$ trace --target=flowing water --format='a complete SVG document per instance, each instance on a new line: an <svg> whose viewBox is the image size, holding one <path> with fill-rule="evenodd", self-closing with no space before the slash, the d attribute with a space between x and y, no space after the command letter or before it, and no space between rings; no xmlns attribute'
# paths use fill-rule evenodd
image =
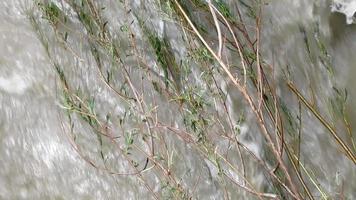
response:
<svg viewBox="0 0 356 200"><path fill-rule="evenodd" d="M29 19L28 13L34 5L33 1L19 0L2 0L0 4L0 135L0 199L150 199L145 187L130 176L117 177L96 169L81 158L65 133L65 113L60 100L57 75L51 66L52 64ZM334 83L341 88L347 88L348 94L347 114L350 118L351 126L356 126L356 91L354 86L356 70L356 25L351 24L353 15L355 1L334 1L339 4L331 8L331 2L326 0L272 0L267 2L263 11L264 24L262 34L262 49L267 61L277 67L289 66L294 77L302 77L294 80L301 89L307 89L313 83L320 104L327 103L326 97L332 95ZM321 185L329 193L335 196L342 190L347 199L356 199L356 169L353 163L339 155L338 147L329 140L326 131L314 120L304 120L303 125L306 140L302 145L302 151L308 161L318 167L315 171ZM68 53L55 49L55 58L64 66L75 66L66 70L74 80L84 88L98 96L97 102L101 102L100 109L105 110L113 109L115 113L122 113L122 107L117 106L113 96L105 90L96 72L92 70L85 64L95 62L81 48L88 44L80 43L80 34L77 41L73 38L71 42L77 42L78 49L74 49L84 61L83 62L68 58ZM196 189L198 199L223 199L224 193L217 183L216 172L209 164L203 166L199 159L187 149L181 147L185 157L182 166L192 169L181 177L189 181L189 174L210 174L210 179ZM314 38L323 39L334 68L331 80L325 79L329 74L328 70L317 61L318 44L311 42ZM114 31L121 28L115 20L122 21L122 10L117 2L107 0L102 2L107 7L105 12ZM243 134L251 134L245 142L257 155L262 154L261 138L252 135L257 129L253 124L243 127ZM172 38L176 38L175 29L164 25L153 13L135 10L145 17L150 18L160 34L165 34ZM89 138L82 141L89 155L97 153L95 140ZM151 9L150 0L131 1L133 8L142 8ZM256 184L264 185L264 178L256 168L253 173ZM279 93L287 102L292 101L292 94L282 89ZM176 120L174 113L167 108L165 115L167 122ZM177 38L174 45L178 54L183 54L182 45ZM308 55L305 39L309 37L311 55ZM78 131L85 132L89 127L77 127ZM348 17L338 12L330 12L337 10L347 13ZM117 163L119 169L125 168L124 164ZM52 34L50 28L44 28L48 33ZM282 75L277 72L277 77Z"/></svg>

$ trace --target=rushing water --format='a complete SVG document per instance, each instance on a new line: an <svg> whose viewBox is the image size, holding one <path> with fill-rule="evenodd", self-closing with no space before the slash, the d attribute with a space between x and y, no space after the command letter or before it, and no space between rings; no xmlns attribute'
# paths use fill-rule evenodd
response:
<svg viewBox="0 0 356 200"><path fill-rule="evenodd" d="M147 199L145 188L129 177L113 178L113 176L95 169L80 157L67 138L62 123L64 116L58 97L58 82L49 59L28 18L27 12L33 5L33 1L17 0L2 0L0 4L0 108L1 112L0 125L0 199ZM356 26L351 24L356 1L337 1L332 10L345 13L347 18L342 14L331 11L331 2L324 0L270 0L263 10L264 22L262 43L266 59L275 66L290 66L294 75L304 77L296 81L301 88L309 88L302 83L309 78L309 73L319 73L322 66L317 64L311 69L304 41L305 37L313 37L315 27L317 26L330 53L335 70L335 81L341 87L347 87L349 94L348 112L352 125L356 126L356 95L354 74L356 74L356 59L354 55L356 47ZM322 186L332 194L338 193L337 189L344 188L345 194L350 200L356 198L356 168L351 162L337 156L336 147L328 148L331 144L325 137L325 131L315 125L316 121L304 121L304 128L306 140L302 147L304 154L309 154L310 162L320 167L316 172ZM84 87L94 92L108 105L115 105L115 100L101 88L95 72L87 71L84 64L79 63L76 69L68 69L73 73L73 77L79 78ZM198 187L198 196L202 199L223 199L223 193L214 182ZM209 166L200 166L195 157L186 150L187 166L192 168L192 173L197 173L201 170L207 173ZM320 83L315 84L321 101L331 93L331 84L320 76ZM115 1L103 1L107 5L107 15L114 25L120 11ZM262 151L259 145L261 138L253 136L247 144L257 154ZM66 58L65 53L58 51L57 57L61 63L73 64L74 61ZM164 32L162 22L150 15L155 26ZM132 2L133 7L145 6L145 0ZM257 183L263 183L263 176L255 171ZM291 94L281 90L280 94L288 100ZM245 127L243 133L255 131L255 127ZM166 30L168 36L175 37L174 31ZM174 120L173 114L167 114L167 121ZM82 141L90 145L96 146L89 141ZM212 171L212 180L217 172ZM347 184L342 185L343 180L348 180ZM177 39L176 48L181 45ZM314 45L311 51L318 51ZM118 114L121 108L116 107ZM113 29L121 28L113 25ZM80 53L85 58L85 52ZM103 110L110 109L103 106Z"/></svg>

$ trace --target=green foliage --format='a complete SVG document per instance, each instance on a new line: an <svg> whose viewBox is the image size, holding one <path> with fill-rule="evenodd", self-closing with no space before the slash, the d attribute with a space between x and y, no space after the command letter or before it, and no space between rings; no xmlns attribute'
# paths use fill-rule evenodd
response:
<svg viewBox="0 0 356 200"><path fill-rule="evenodd" d="M204 47L202 47L195 49L192 53L193 59L200 62L206 61L204 62L210 62L210 63L214 61L214 58L208 50Z"/></svg>
<svg viewBox="0 0 356 200"><path fill-rule="evenodd" d="M314 37L317 44L318 49L319 47L320 54L319 58L322 63L325 67L329 73L331 77L334 75L334 70L332 65L331 58L326 47L324 42L322 39L319 28L319 24L316 24L314 30Z"/></svg>
<svg viewBox="0 0 356 200"><path fill-rule="evenodd" d="M150 45L151 45L154 50L155 54L157 58L157 61L164 73L164 81L167 88L171 83L173 83L177 91L180 91L182 86L181 85L182 80L181 79L181 67L177 64L173 50L168 40L165 38L162 39L157 36L157 34L152 31L147 27L143 21L139 20L139 22L142 28L143 32L147 37ZM173 79L172 81L170 77L174 78Z"/></svg>
<svg viewBox="0 0 356 200"><path fill-rule="evenodd" d="M271 184L257 193L263 195L267 191L271 191L281 199L290 199L293 192L291 185L300 185L305 178L308 186L314 186L323 194L315 175L304 169L308 176L301 180L288 181L288 176L298 173L299 168L289 168L296 150L293 143L296 137L301 135L302 115L293 113L303 104L327 129L333 131L320 114L297 89L291 87L292 73L288 66L285 70L285 80L276 79L275 73L256 49L255 33L249 33L250 27L257 26L258 8L262 5L260 1L248 1L240 0L236 2L242 9L242 18L249 17L245 22L237 15L237 10L222 0L211 1L228 21L241 44L242 58L235 59L230 57L238 55L238 49L230 40L230 33L223 32L224 45L221 60L217 60L208 49L215 49L218 39L209 32L215 28L207 2L202 0L178 1L187 15L209 45L214 44L207 48L191 27L174 1L160 0L157 9L163 23L169 22L173 26L180 26L177 41L184 41L186 56L179 58L175 51L178 47L172 46L172 39L160 35L138 14L142 11L133 11L129 4L120 4L125 20L117 26L118 30L112 31L110 23L101 14L107 10L99 3L92 0L78 1L68 0L68 5L76 14L72 18L81 25L81 29L59 31L58 24L67 21L65 13L54 2L38 4L41 14L53 29L56 37L62 37L55 42L64 43L65 51L79 48L70 48L71 36L79 36L83 52L89 52L91 62L83 63L90 72L101 72L99 88L111 97L107 110L101 109L101 97L89 90L82 90L69 74L77 65L64 65L58 61L51 50L57 43L51 45L41 29L39 20L32 16L31 21L52 62L59 81L62 94L62 107L66 110L72 133L76 122L86 126L91 134L95 134L105 170L112 174L115 167L107 165L108 155L104 154L105 145L114 147L131 166L130 170L146 187L150 191L151 182L144 180L158 180L161 184L160 192L152 192L153 197L169 199L191 199L195 191L182 178L179 163L173 161L174 154L185 162L187 152L198 159L211 162L218 171L220 185L228 191L235 186L225 187L226 183L235 181L227 178L230 172L235 172L247 179L254 175L249 168L250 164L257 164L263 166L263 172ZM318 30L314 30L314 38L309 37L305 27L299 26L306 52L313 62L320 60L332 78L333 70L327 46ZM263 155L253 155L242 142L252 133L240 134L243 125L259 126L253 134L260 134ZM347 92L335 86L333 94L329 99L332 113L345 121ZM289 104L274 93L280 88L274 84L284 81L298 98L298 104ZM240 80L242 74L248 77L246 85L239 85L227 75L219 63L224 62L230 72ZM208 178L203 172L201 177L197 178L195 186L205 182ZM242 69L240 59L244 59L246 66L246 74L241 73ZM219 15L222 31L227 31L227 26ZM147 158L144 168L138 169L142 158ZM246 181L244 185L252 191L254 186ZM278 140L281 132L290 133L283 138ZM263 69L257 74L257 61ZM283 170L280 164L285 164L288 170ZM135 95L135 101L131 101L130 95ZM271 171L271 166L277 166L275 171ZM297 188L295 194L300 193L301 189ZM152 58L157 65L151 65ZM95 83L89 80L90 87ZM278 124L273 120L276 116ZM177 147L185 146L183 150ZM249 116L247 122L245 114ZM298 166L305 166L300 162Z"/></svg>
<svg viewBox="0 0 356 200"><path fill-rule="evenodd" d="M48 21L54 25L55 25L60 21L60 17L63 16L62 12L58 6L55 3L51 2L49 3L38 3L38 5L42 10L42 11L44 14L44 18L48 20Z"/></svg>
<svg viewBox="0 0 356 200"><path fill-rule="evenodd" d="M256 19L257 15L256 10L253 5L250 5L256 1L247 1L246 3L246 0L238 0L241 5L246 8L247 12L247 16L251 18Z"/></svg>
<svg viewBox="0 0 356 200"><path fill-rule="evenodd" d="M231 11L230 10L229 6L222 0L216 0L212 1L217 5L217 8L223 16L227 19L231 21L234 21L234 17Z"/></svg>
<svg viewBox="0 0 356 200"><path fill-rule="evenodd" d="M134 142L134 136L137 134L135 129L131 131L125 133L125 150L126 154L130 154L130 152L132 149L132 145Z"/></svg>

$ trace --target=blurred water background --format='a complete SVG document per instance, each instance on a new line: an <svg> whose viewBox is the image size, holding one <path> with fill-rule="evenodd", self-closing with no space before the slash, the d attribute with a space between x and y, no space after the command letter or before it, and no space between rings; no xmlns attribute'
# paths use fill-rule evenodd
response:
<svg viewBox="0 0 356 200"><path fill-rule="evenodd" d="M65 133L68 128L64 122L66 118L58 88L59 81L48 55L29 19L29 14L35 5L35 1L19 0L2 0L0 4L0 134L0 199L151 199L143 185L132 176L115 176L95 168L83 160L73 146ZM288 66L295 78L295 82L303 92L312 85L317 94L318 103L328 117L327 99L333 94L333 85L348 89L348 98L346 111L352 127L356 126L356 91L354 86L356 70L356 25L352 24L356 1L337 1L333 2L325 0L271 0L266 2L263 11L262 52L266 60L276 68ZM324 190L334 198L342 192L347 199L356 199L356 167L351 161L339 155L338 147L332 141L320 124L305 111L306 118L303 122L303 129L305 140L302 145L302 154L315 170L315 175ZM96 102L99 112L111 112L115 115L121 115L124 109L112 94L107 90L94 69L90 67L96 60L89 56L89 50L79 34L69 39L77 46L73 50L82 60L74 58L70 53L55 47L51 50L56 60L64 67L64 71L83 89L96 95ZM211 177L195 189L194 197L200 199L222 199L227 196L218 182L217 172L203 160L192 153L189 148L172 139L168 140L168 145L176 145L179 151L177 168L191 169L182 173L182 184L187 184L200 174L204 177ZM176 28L161 20L151 0L134 0L129 2L133 12L143 18L149 18L158 33L167 35L173 39L176 53L181 56L184 52ZM110 31L120 31L124 11L120 2L113 0L103 0L101 5L106 8L104 14L109 21ZM258 155L264 156L261 137L254 134L258 129L255 124L249 124L247 115L247 122L242 125L241 141ZM317 37L322 38L333 66L333 77L329 79L329 72L317 58L320 50L314 41L309 48L310 56L305 44L306 37L311 41ZM89 156L98 154L96 137L89 137L79 141L85 146L84 150ZM167 123L180 124L176 120L175 108L165 107L160 112ZM256 184L262 187L266 181L262 173L251 165L250 169ZM293 102L293 95L282 88L278 93L287 102ZM231 95L230 100L232 108L237 104L239 97ZM118 170L128 168L124 163L116 162ZM82 126L76 127L78 132L86 132L88 127ZM226 187L231 193L231 199L243 199L234 197L234 188ZM44 26L45 33L53 36L52 29ZM116 158L116 152L108 150L106 155ZM100 156L91 156L95 161L100 162ZM147 96L155 95L148 87ZM144 158L138 158L139 162L144 162ZM150 181L155 182L154 177L149 177ZM123 48L130 44L123 42ZM277 69L276 77L281 76ZM74 19L71 26L76 27Z"/></svg>

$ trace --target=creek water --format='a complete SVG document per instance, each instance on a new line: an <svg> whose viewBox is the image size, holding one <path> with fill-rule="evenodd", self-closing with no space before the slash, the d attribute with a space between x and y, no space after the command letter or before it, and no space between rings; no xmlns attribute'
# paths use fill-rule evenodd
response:
<svg viewBox="0 0 356 200"><path fill-rule="evenodd" d="M151 199L145 188L130 177L116 177L96 169L83 160L72 146L65 133L62 121L65 115L58 96L58 79L45 50L31 24L28 17L28 11L34 6L34 2L23 0L2 0L0 4L0 126L0 199ZM294 81L303 90L310 86L306 83L315 81L314 86L321 106L333 91L332 87L334 82L341 88L347 88L349 96L346 110L351 122L351 126L356 126L356 91L354 86L356 70L356 25L350 23L352 19L350 9L339 10L348 12L348 21L343 13L331 12L332 1L322 0L270 0L263 8L262 52L266 59L277 68L289 66L295 77L303 77ZM343 190L347 199L356 199L356 169L354 164L340 155L337 146L332 142L324 129L314 120L305 120L303 128L306 140L302 145L302 153L309 162L318 167L315 175L324 189L333 196ZM333 82L323 79L328 73L320 63L311 64L317 55L308 56L304 37L315 38L315 26L323 39L334 67ZM74 68L67 69L84 87L98 94L100 101L110 105L115 105L115 101L100 85L96 72L88 70L85 64L80 63ZM197 188L197 198L202 199L223 199L224 193L213 181ZM120 20L121 7L114 1L107 0L102 2L107 6L106 15L115 25L115 20ZM209 166L202 169L197 159L186 150L185 158L188 163L181 163L192 169L190 173L198 173L201 169L203 174L209 174ZM251 135L248 145L255 152L261 152L260 138ZM67 59L65 53L58 51L57 58L62 64L74 64L73 60ZM146 7L150 10L150 0L132 1L132 7ZM152 22L163 32L162 21L151 15ZM287 101L292 98L292 94L281 90L279 95ZM265 178L255 171L256 182L262 184ZM244 129L245 134L249 134L258 128L250 127ZM174 113L167 113L167 121L174 120ZM316 44L310 46L312 52L319 52ZM321 74L317 80L310 80L316 72ZM174 29L166 30L171 37L175 37ZM87 52L82 51L83 58L94 62L86 56ZM96 144L88 140L83 142L88 146ZM178 53L180 44L178 39L176 45ZM119 114L121 107L114 107ZM103 110L111 109L102 105ZM120 29L113 24L113 29ZM83 45L78 42L78 49ZM83 132L87 127L82 127ZM355 130L351 133L355 136ZM343 3L348 1L337 1Z"/></svg>

